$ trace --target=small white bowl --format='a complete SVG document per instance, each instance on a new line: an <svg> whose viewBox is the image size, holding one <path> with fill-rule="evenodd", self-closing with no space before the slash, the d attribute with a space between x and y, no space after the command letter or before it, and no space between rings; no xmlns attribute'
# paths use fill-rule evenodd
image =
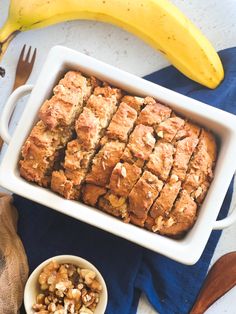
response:
<svg viewBox="0 0 236 314"><path fill-rule="evenodd" d="M107 288L104 280L102 276L95 266L83 258L71 255L61 255L55 256L50 258L46 260L37 267L31 274L27 281L24 292L24 303L25 309L27 314L33 314L35 313L32 307L36 302L36 297L40 292L38 282L38 278L42 270L50 261L54 260L61 264L62 263L70 263L75 265L81 268L85 268L93 270L97 274L97 279L102 286L102 291L100 295L100 300L95 310L94 314L101 314L105 313L107 302Z"/></svg>

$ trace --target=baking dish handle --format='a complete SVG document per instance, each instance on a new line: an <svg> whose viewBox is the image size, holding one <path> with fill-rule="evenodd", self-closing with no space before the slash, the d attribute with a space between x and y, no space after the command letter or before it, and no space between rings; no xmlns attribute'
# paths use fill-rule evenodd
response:
<svg viewBox="0 0 236 314"><path fill-rule="evenodd" d="M19 87L12 93L8 99L7 103L5 104L4 108L0 117L0 134L5 143L9 144L11 137L9 133L9 123L13 112L16 106L18 100L22 97L30 93L32 90L34 86L32 85L24 85Z"/></svg>
<svg viewBox="0 0 236 314"><path fill-rule="evenodd" d="M229 215L225 218L224 219L215 221L213 228L213 230L220 230L226 228L230 226L234 223L236 222L236 205L235 205Z"/></svg>

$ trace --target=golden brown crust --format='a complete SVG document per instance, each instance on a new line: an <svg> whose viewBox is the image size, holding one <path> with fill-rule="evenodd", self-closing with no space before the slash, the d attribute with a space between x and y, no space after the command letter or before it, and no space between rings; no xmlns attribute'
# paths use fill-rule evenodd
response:
<svg viewBox="0 0 236 314"><path fill-rule="evenodd" d="M198 143L198 139L196 138L191 137L187 137L182 140L178 141L176 145L176 150L174 158L173 166L172 171L171 173L176 175L177 177L178 175L179 180L183 181L185 178L189 163L191 157Z"/></svg>
<svg viewBox="0 0 236 314"><path fill-rule="evenodd" d="M183 119L176 116L169 118L160 123L155 129L156 132L158 137L168 142L172 142L172 141L177 133L182 127L183 129L184 123L185 123Z"/></svg>
<svg viewBox="0 0 236 314"><path fill-rule="evenodd" d="M126 142L128 140L128 136L133 127L135 121L137 117L137 113L133 108L126 104L126 103L122 102L119 106L118 109L114 115L107 129L105 136L108 140L118 140L122 142Z"/></svg>
<svg viewBox="0 0 236 314"><path fill-rule="evenodd" d="M207 193L210 186L210 182L209 181L205 181L196 189L198 190L194 191L195 192L190 195L196 200L197 204L201 205L206 196Z"/></svg>
<svg viewBox="0 0 236 314"><path fill-rule="evenodd" d="M39 121L34 127L22 148L22 160L19 161L20 167L20 173L22 177L29 181L33 181L42 186L48 186L53 166L57 159L59 150L65 146L67 141L69 140L72 134L70 129L66 129L48 130L42 121Z"/></svg>
<svg viewBox="0 0 236 314"><path fill-rule="evenodd" d="M94 89L94 95L97 96L102 96L106 98L112 98L115 100L113 101L118 101L122 98L123 94L121 90L117 88L112 87L104 83L103 86L99 86Z"/></svg>
<svg viewBox="0 0 236 314"><path fill-rule="evenodd" d="M77 91L79 90L75 89L72 89L67 87L62 84L59 84L55 86L53 90L54 96L55 98L59 100L63 103L63 102L71 104L72 106L76 106L83 101L83 94ZM42 111L42 107L41 106L40 112Z"/></svg>
<svg viewBox="0 0 236 314"><path fill-rule="evenodd" d="M216 143L214 138L212 134L203 129L200 136L198 145L191 161L189 167L183 187L185 189L195 198L195 193L200 186L205 182L210 182L213 177L213 170L216 158ZM197 194L197 197L201 196Z"/></svg>
<svg viewBox="0 0 236 314"><path fill-rule="evenodd" d="M123 92L119 89L100 82L92 77L88 78L75 71L69 71L54 89L54 96L44 103L40 111L40 117L44 120L37 123L22 148L22 159L19 163L21 176L42 186L48 186L51 182L51 189L66 198L77 200L81 198L84 203L98 208L112 215L121 219L160 234L175 237L181 236L194 225L197 215L197 211L206 196L213 176L213 172L216 156L216 143L212 134L204 130L200 131L200 127L178 116L168 107L159 103L151 97L144 98L127 95L123 96ZM71 141L73 135L77 137Z"/></svg>
<svg viewBox="0 0 236 314"><path fill-rule="evenodd" d="M175 237L181 235L192 227L196 219L197 211L197 205L187 192L186 190L181 190L179 197L176 201L174 206L171 212L166 215L161 215L156 218L153 227L152 225L152 230L159 233L163 235L173 236Z"/></svg>
<svg viewBox="0 0 236 314"><path fill-rule="evenodd" d="M76 189L72 181L67 179L67 178L63 170L58 170L60 171L55 171L52 173L51 186L52 191L53 191L63 196L67 199L78 199L80 194L80 191Z"/></svg>
<svg viewBox="0 0 236 314"><path fill-rule="evenodd" d="M41 186L47 187L49 185L50 181L50 173L48 174L46 169L51 168L51 164L44 160L39 163L37 161L33 160L20 160L19 165L20 163L20 175L28 181L37 183Z"/></svg>
<svg viewBox="0 0 236 314"><path fill-rule="evenodd" d="M169 182L165 184L159 196L151 208L149 213L151 217L155 219L156 217L166 215L170 212L175 201L177 197L181 187L181 181L177 181L177 178L173 177L171 177Z"/></svg>
<svg viewBox="0 0 236 314"><path fill-rule="evenodd" d="M100 95L96 95L92 94L89 98L87 102L86 107L92 111L95 116L99 119L101 128L105 128L107 127L109 122L117 107L117 103L116 98L107 98L103 97Z"/></svg>
<svg viewBox="0 0 236 314"><path fill-rule="evenodd" d="M112 171L115 166L119 161L124 149L125 145L126 144L114 141L112 141L105 144L93 159L92 166L91 170L86 177L86 182L94 184L101 186L105 186L109 184L110 178Z"/></svg>
<svg viewBox="0 0 236 314"><path fill-rule="evenodd" d="M70 141L67 145L66 153L65 157L64 166L65 169L73 170L80 169L86 169L89 165L90 161L95 153L96 152L92 150L88 151L83 150L78 140L76 139L77 140Z"/></svg>
<svg viewBox="0 0 236 314"><path fill-rule="evenodd" d="M147 217L148 212L151 206L161 190L163 185L162 181L158 179L159 178L148 171L145 171L134 187L130 193L128 198L129 202L129 206L128 208L130 216L131 222L139 225L140 226L144 226L145 221Z"/></svg>
<svg viewBox="0 0 236 314"><path fill-rule="evenodd" d="M109 187L112 192L117 195L127 197L135 184L139 178L142 172L141 168L140 168L134 164L124 163L122 163L118 162L112 172L111 176L110 181Z"/></svg>
<svg viewBox="0 0 236 314"><path fill-rule="evenodd" d="M74 90L81 89L85 89L87 85L87 83L86 79L80 72L76 71L69 71L67 72L66 72L63 78L59 81L59 85L62 85L70 89Z"/></svg>
<svg viewBox="0 0 236 314"><path fill-rule="evenodd" d="M64 171L65 175L69 181L70 179L72 183L79 191L81 187L81 185L83 182L87 172L87 170L83 168L79 169L74 169L76 170L65 169Z"/></svg>
<svg viewBox="0 0 236 314"><path fill-rule="evenodd" d="M94 87L91 83L86 77L82 76L80 72L68 71L65 76L54 89L54 96L50 99L45 101L40 109L39 114L39 118L44 122L47 127L51 129L55 128L59 126L69 126L73 124L76 117L82 110L84 104L84 100L91 94Z"/></svg>
<svg viewBox="0 0 236 314"><path fill-rule="evenodd" d="M98 186L91 184L85 184L82 189L82 199L84 203L89 205L94 206L97 204L99 197L105 194L106 194L107 189L103 187Z"/></svg>
<svg viewBox="0 0 236 314"><path fill-rule="evenodd" d="M176 135L175 138L176 141L183 139L186 137L198 138L200 133L200 127L195 124L192 123L188 121L185 121L184 127L178 130Z"/></svg>
<svg viewBox="0 0 236 314"><path fill-rule="evenodd" d="M128 105L134 109L139 113L141 110L144 104L144 98L134 96L126 95L122 98L122 102L126 103Z"/></svg>
<svg viewBox="0 0 236 314"><path fill-rule="evenodd" d="M146 166L149 171L158 176L163 180L166 181L169 175L173 162L174 146L171 144L161 140L158 140L153 152L151 154L148 162Z"/></svg>
<svg viewBox="0 0 236 314"><path fill-rule="evenodd" d="M76 121L75 125L75 129L78 139L78 141L81 145L81 149L87 150L94 149L96 146L99 140L100 136L100 122L98 118L95 115L89 108L85 107L79 117Z"/></svg>
<svg viewBox="0 0 236 314"><path fill-rule="evenodd" d="M170 108L161 104L157 102L151 97L146 97L144 102L146 105L142 111L141 112L138 118L136 123L155 127L156 125L170 117L171 112Z"/></svg>
<svg viewBox="0 0 236 314"><path fill-rule="evenodd" d="M155 139L153 135L154 132L152 127L147 126L140 124L136 126L134 130L131 134L129 138L129 141L125 150L121 158L121 160L126 161L130 163L135 163L139 161L147 161L154 147L155 143ZM139 163L136 164L140 165ZM141 165L142 167L142 162Z"/></svg>
<svg viewBox="0 0 236 314"><path fill-rule="evenodd" d="M42 106L39 112L39 118L51 129L53 129L59 126L65 126L70 125L75 118L76 113L76 109L77 107L68 102L65 102L59 99L55 96L53 96L50 100L46 100Z"/></svg>
<svg viewBox="0 0 236 314"><path fill-rule="evenodd" d="M81 186L84 181L89 169L92 159L93 158L100 139L102 130L107 126L112 116L116 110L118 100L123 95L119 89L108 86L99 87L99 86L94 89L94 93L88 98L86 105L75 124L75 130L78 138L68 143L65 156L65 160L63 166L64 168L63 173L67 180L69 180L74 190L78 191L77 194L71 194L70 198L76 197L80 190L81 190ZM57 192L60 193L61 189L57 189Z"/></svg>

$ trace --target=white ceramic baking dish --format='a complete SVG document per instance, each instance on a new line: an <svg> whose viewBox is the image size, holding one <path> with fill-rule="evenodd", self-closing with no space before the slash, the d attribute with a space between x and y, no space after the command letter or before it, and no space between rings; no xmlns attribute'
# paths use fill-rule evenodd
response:
<svg viewBox="0 0 236 314"><path fill-rule="evenodd" d="M60 212L124 238L180 262L187 264L194 264L200 258L212 230L223 228L233 223L236 219L235 211L226 219L217 222L216 219L236 167L235 157L236 153L236 117L226 112L217 109L152 83L87 56L67 48L57 46L52 48L42 69L35 86L27 85L18 88L10 97L1 116L0 123L0 132L2 137L8 145L6 152L0 167L0 184L5 188L24 197L45 205ZM144 96L149 95L167 104L181 114L212 130L217 136L219 143L219 153L215 171L215 176L205 200L200 210L199 216L194 226L186 236L180 240L168 238L148 231L130 224L126 224L113 217L94 208L89 207L79 202L67 200L46 189L26 181L19 176L18 163L21 148L37 119L37 113L44 100L50 97L53 88L65 72L70 69L79 70L86 74L95 76L136 95ZM9 117L14 109L17 100L25 94L31 92L30 96L22 116L12 137L9 135L8 128Z"/></svg>

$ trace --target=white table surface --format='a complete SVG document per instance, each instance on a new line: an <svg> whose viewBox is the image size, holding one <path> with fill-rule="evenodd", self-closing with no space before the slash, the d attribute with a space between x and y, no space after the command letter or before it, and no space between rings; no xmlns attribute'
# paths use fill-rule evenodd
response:
<svg viewBox="0 0 236 314"><path fill-rule="evenodd" d="M46 29L35 30L20 34L16 37L10 45L1 64L6 68L6 75L4 79L0 79L0 113L5 102L11 91L14 78L14 72L19 53L24 44L31 45L38 48L37 60L30 78L29 82L34 83L39 73L41 67L50 48L57 44L63 45L72 48L140 76L150 73L169 64L159 53L151 48L138 38L116 27L102 23L86 21L72 21L49 27ZM236 0L226 0L222 1L218 0L172 0L202 31L210 40L216 49L218 50L236 45ZM236 250L236 225L225 230L222 235L212 260L212 263L225 253ZM219 314L223 313L236 314L236 288L234 288L224 296L211 307L206 313L209 314ZM138 314L152 314L156 313L143 295L139 303ZM0 0L0 26L6 17L9 3L9 0ZM19 104L17 111L12 122L12 129L16 125L23 107L26 99L23 99Z"/></svg>

